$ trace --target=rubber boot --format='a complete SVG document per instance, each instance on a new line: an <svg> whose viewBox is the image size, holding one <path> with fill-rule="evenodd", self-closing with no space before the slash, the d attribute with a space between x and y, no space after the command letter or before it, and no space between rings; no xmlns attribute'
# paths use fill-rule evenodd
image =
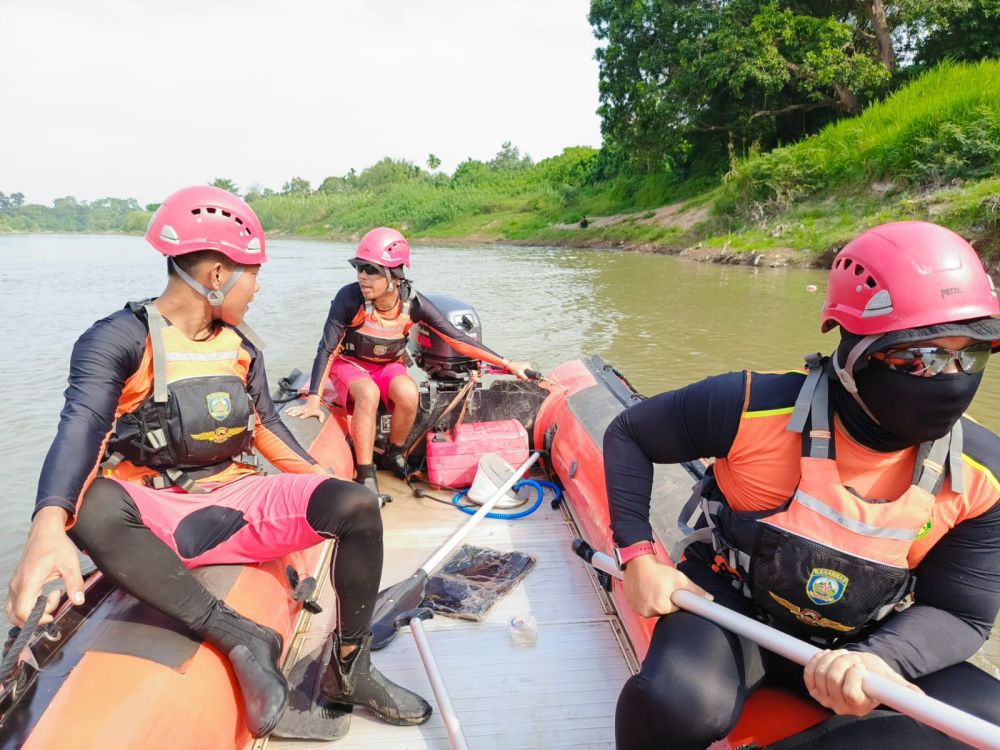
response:
<svg viewBox="0 0 1000 750"><path fill-rule="evenodd" d="M339 658L341 641L338 633L333 633L334 649L321 685L322 695L333 703L364 706L382 720L390 724L401 726L422 724L428 720L432 712L430 704L417 694L390 681L371 664L370 652L371 634L367 635L357 649L344 660Z"/></svg>
<svg viewBox="0 0 1000 750"><path fill-rule="evenodd" d="M289 692L287 682L279 667L282 645L281 636L276 632L242 616L220 601L208 618L206 624L196 631L208 642L220 649L230 662L242 694L248 728L255 738L267 736L276 727L288 704Z"/></svg>
<svg viewBox="0 0 1000 750"><path fill-rule="evenodd" d="M392 501L392 497L380 491L378 483L376 469L374 464L357 464L355 481L360 484L373 491L378 499L380 509L387 503Z"/></svg>
<svg viewBox="0 0 1000 750"><path fill-rule="evenodd" d="M330 703L320 692L323 677L333 652L332 638L326 638L318 647L300 659L291 670L288 678L291 690L289 705L281 720L273 731L272 736L290 739L303 739L328 742L340 739L350 731L352 706Z"/></svg>
<svg viewBox="0 0 1000 750"><path fill-rule="evenodd" d="M398 478L405 480L408 472L407 462L403 452L403 446L401 446L390 443L383 454L379 457L379 467L392 473Z"/></svg>

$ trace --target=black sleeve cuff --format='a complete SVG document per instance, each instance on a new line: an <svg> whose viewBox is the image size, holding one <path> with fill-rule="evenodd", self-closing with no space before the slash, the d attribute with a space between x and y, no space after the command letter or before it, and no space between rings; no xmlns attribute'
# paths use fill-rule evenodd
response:
<svg viewBox="0 0 1000 750"><path fill-rule="evenodd" d="M49 497L37 501L32 512L32 521L41 508L53 506L63 508L69 513L71 518L75 515L76 505L65 498Z"/></svg>

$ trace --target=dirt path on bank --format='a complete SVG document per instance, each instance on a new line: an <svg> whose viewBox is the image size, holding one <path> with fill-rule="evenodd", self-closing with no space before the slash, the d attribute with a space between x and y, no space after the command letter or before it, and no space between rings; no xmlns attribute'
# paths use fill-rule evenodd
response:
<svg viewBox="0 0 1000 750"><path fill-rule="evenodd" d="M556 237L546 236L543 241L547 244L578 247L606 247L634 251L674 254L691 261L770 267L828 267L831 259L825 254L818 256L789 248L770 248L757 252L730 249L728 244L721 247L704 247L692 231L710 219L710 206L691 206L686 201L666 205L654 210L621 213L613 215L586 217L586 227L580 223L551 225L550 229L566 233ZM626 223L674 228L681 232L679 240L674 242L616 240L599 234L590 236L594 231Z"/></svg>
<svg viewBox="0 0 1000 750"><path fill-rule="evenodd" d="M654 210L630 212L604 216L586 217L587 224L585 228L581 223L551 225L551 229L585 231L592 228L596 229L626 222L665 227L675 227L684 231L689 231L709 218L710 209L705 206L686 208L685 201L666 205Z"/></svg>

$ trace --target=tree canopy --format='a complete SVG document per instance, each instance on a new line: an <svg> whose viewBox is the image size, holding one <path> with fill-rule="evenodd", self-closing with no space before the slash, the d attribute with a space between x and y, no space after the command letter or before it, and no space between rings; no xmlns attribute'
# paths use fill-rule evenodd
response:
<svg viewBox="0 0 1000 750"><path fill-rule="evenodd" d="M233 180L226 178L217 178L209 183L211 186L225 190L235 195L239 196L239 188Z"/></svg>
<svg viewBox="0 0 1000 750"><path fill-rule="evenodd" d="M721 170L730 154L744 154L754 148L766 150L815 132L835 118L858 114L861 108L911 77L914 70L948 57L973 60L997 53L1000 35L1000 0L769 0L591 0L590 21L601 46L595 54L599 64L604 169L616 172L638 169L644 172Z"/></svg>

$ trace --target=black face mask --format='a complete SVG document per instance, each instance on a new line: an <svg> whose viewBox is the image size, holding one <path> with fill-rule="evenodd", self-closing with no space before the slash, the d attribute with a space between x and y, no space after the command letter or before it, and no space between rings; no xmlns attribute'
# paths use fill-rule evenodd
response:
<svg viewBox="0 0 1000 750"><path fill-rule="evenodd" d="M944 373L929 378L917 377L910 374L893 370L875 359L854 376L859 395L880 424L874 426L865 414L865 420L873 427L878 427L883 436L878 443L892 443L895 447L869 446L884 450L896 450L946 436L972 402L985 371L969 374L964 372ZM857 435L866 444L870 444L862 435ZM868 437L877 436L868 429ZM850 424L845 420L850 432Z"/></svg>

